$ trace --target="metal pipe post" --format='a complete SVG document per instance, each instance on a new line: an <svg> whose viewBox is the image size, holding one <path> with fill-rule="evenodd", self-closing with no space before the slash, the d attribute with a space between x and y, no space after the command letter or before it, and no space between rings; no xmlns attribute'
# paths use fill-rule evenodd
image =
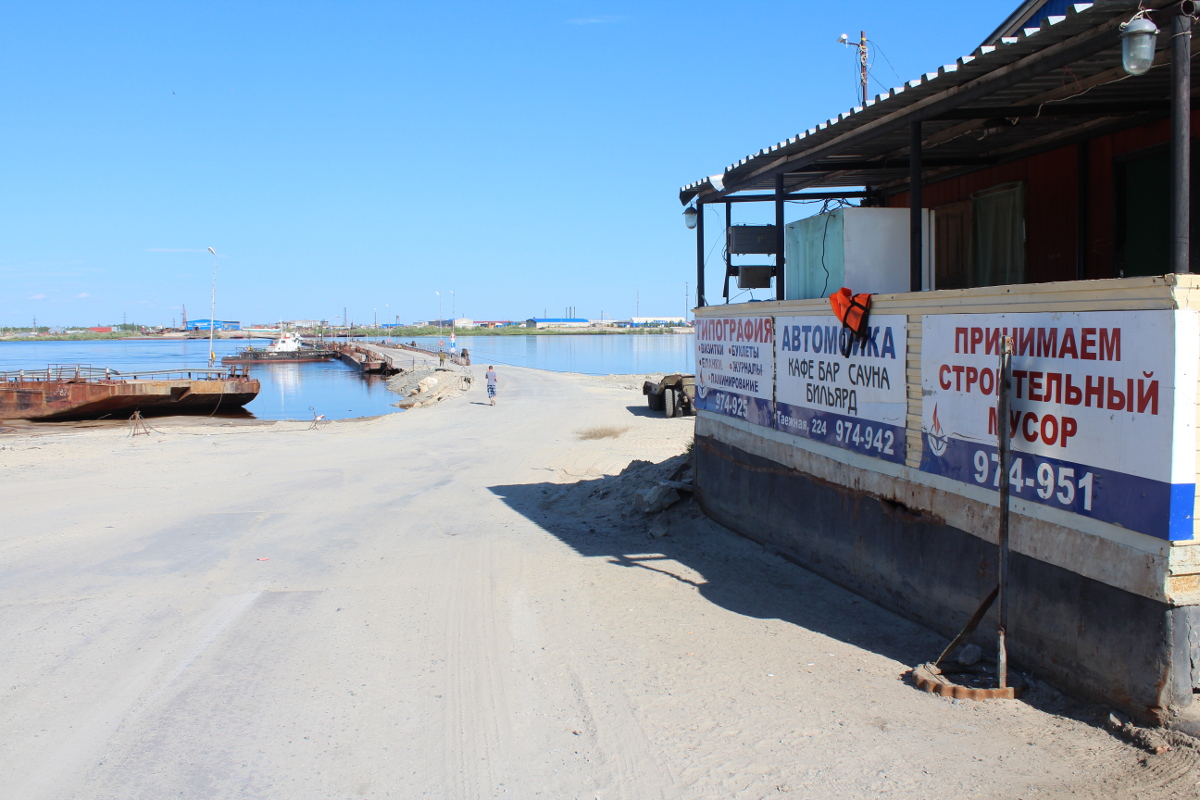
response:
<svg viewBox="0 0 1200 800"><path fill-rule="evenodd" d="M910 124L910 143L909 164L910 196L910 291L919 293L922 289L923 258L922 247L923 229L922 220L923 212L921 163L922 147L922 124L918 121Z"/></svg>
<svg viewBox="0 0 1200 800"><path fill-rule="evenodd" d="M697 223L696 227L697 245L697 307L702 307L706 306L705 295L704 268L705 264L704 239L704 204L697 198Z"/></svg>
<svg viewBox="0 0 1200 800"><path fill-rule="evenodd" d="M1172 76L1171 99L1171 232L1172 238L1171 271L1180 274L1190 272L1190 162L1191 140L1190 124L1191 106L1191 40L1192 18L1184 13L1177 13L1171 20Z"/></svg>
<svg viewBox="0 0 1200 800"><path fill-rule="evenodd" d="M999 510L998 543L999 556L998 567L998 615L997 684L999 688L1007 688L1007 651L1006 640L1007 618L1007 584L1009 569L1009 526L1010 488L1009 481L1011 453L1009 410L1010 398L1012 338L1006 336L1003 340L1000 357L1000 367L998 379L997 424L999 459Z"/></svg>
<svg viewBox="0 0 1200 800"><path fill-rule="evenodd" d="M731 254L728 246L729 234L732 223L732 213L731 215L732 204L727 200L725 203L725 232L727 244L725 250L725 255L724 259L725 267L725 276L723 282L723 296L728 304L729 294L729 281L731 270Z"/></svg>
<svg viewBox="0 0 1200 800"><path fill-rule="evenodd" d="M1087 276L1088 235L1089 170L1089 148L1087 139L1076 144L1077 150L1076 177L1077 181L1076 234L1076 280L1084 280Z"/></svg>
<svg viewBox="0 0 1200 800"><path fill-rule="evenodd" d="M784 177L783 172L775 175L775 222L776 230L775 235L776 255L775 264L776 300L784 300L786 296L784 270L785 266L784 247L784 206L785 202Z"/></svg>

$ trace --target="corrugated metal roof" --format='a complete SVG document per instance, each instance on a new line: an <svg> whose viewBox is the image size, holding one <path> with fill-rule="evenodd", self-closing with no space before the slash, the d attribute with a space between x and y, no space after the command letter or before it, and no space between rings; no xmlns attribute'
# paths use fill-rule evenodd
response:
<svg viewBox="0 0 1200 800"><path fill-rule="evenodd" d="M1119 104L1166 96L1165 70L1158 69L1127 84L1121 81L1119 43L1116 38L1117 26L1137 9L1136 0L1113 0L1106 2L1071 4L1065 14L1046 17L1038 27L1027 28L993 46L981 46L974 53L908 82L872 100L727 166L723 172L681 187L680 196L685 203L697 195L717 195L708 199L718 202L721 194L756 189L773 190L775 173L784 171L787 191L818 186L877 186L907 178L908 129L897 122L923 120L922 110L962 98L968 108L1036 106L1037 116L1026 115L980 131L979 120L947 119L945 114L930 114L923 123L923 156L934 169L938 160L997 159L1012 150L1063 130L1062 115L1067 101L1087 95L1087 101ZM972 100L971 91L982 85L981 80L1011 66L1016 73L1027 56L1073 47L1076 41L1101 36L1103 48L1062 68L1034 74ZM1163 6L1172 0L1158 0L1146 6ZM1042 111L1047 104L1056 104L1044 116ZM839 160L847 169L837 169Z"/></svg>

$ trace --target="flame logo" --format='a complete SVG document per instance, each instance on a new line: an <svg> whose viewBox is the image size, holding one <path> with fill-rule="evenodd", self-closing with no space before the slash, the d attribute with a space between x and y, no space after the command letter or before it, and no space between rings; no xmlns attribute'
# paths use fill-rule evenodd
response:
<svg viewBox="0 0 1200 800"><path fill-rule="evenodd" d="M940 457L946 452L948 444L948 435L944 434L939 418L937 404L935 404L932 416L932 429L926 432L926 440L931 451L935 456Z"/></svg>

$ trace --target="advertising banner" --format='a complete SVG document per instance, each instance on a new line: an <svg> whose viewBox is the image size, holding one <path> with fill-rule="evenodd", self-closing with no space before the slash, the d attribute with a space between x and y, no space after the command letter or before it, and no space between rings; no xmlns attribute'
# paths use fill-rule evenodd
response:
<svg viewBox="0 0 1200 800"><path fill-rule="evenodd" d="M746 420L765 427L771 427L773 412L774 348L774 326L772 317L749 317L745 318L697 318L695 323L696 369L696 408Z"/></svg>
<svg viewBox="0 0 1200 800"><path fill-rule="evenodd" d="M922 337L923 451L921 470L997 491L1001 480L1008 480L1012 497L1073 512L1164 539L1193 539L1196 463L1195 406L1200 333L1196 311L1134 311L940 315L924 316ZM1014 452L1009 476L999 475L996 408L1000 350L1004 336L1012 337L1014 345L1008 426Z"/></svg>
<svg viewBox="0 0 1200 800"><path fill-rule="evenodd" d="M780 317L776 319L775 355L777 367L775 427L783 432L900 464L905 460L907 318L903 315L870 315L868 337L855 340L848 358L840 354L840 339L849 333L834 316Z"/></svg>

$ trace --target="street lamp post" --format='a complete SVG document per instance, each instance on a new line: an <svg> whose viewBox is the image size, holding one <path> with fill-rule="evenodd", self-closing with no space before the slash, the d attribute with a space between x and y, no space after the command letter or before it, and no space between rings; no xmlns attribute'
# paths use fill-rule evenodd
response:
<svg viewBox="0 0 1200 800"><path fill-rule="evenodd" d="M390 304L385 304L385 320L390 317ZM392 333L393 328L389 327L388 338L389 344L391 343Z"/></svg>
<svg viewBox="0 0 1200 800"><path fill-rule="evenodd" d="M439 336L441 336L442 326L442 302L440 292L436 291L434 292L438 297L439 307L438 322Z"/></svg>
<svg viewBox="0 0 1200 800"><path fill-rule="evenodd" d="M210 333L210 348L209 367L212 368L215 363L214 334L215 330L215 292L218 261L217 255L213 246L206 249L213 255L214 259L212 288L209 323Z"/></svg>

